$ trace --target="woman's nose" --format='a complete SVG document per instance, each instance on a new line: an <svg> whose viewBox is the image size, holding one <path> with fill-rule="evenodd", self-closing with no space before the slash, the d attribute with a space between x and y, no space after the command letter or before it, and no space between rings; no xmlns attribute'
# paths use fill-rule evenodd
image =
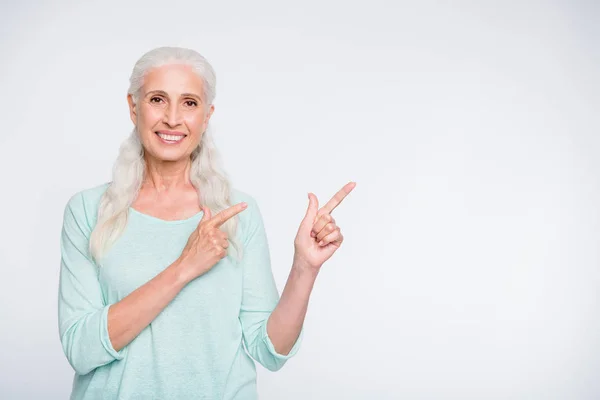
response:
<svg viewBox="0 0 600 400"><path fill-rule="evenodd" d="M163 122L173 127L179 125L180 123L180 112L176 104L171 104L165 111L163 118Z"/></svg>

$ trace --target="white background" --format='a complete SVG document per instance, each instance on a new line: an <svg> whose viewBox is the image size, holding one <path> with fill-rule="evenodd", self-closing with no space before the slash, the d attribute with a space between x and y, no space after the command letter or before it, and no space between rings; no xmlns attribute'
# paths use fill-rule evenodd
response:
<svg viewBox="0 0 600 400"><path fill-rule="evenodd" d="M291 263L294 236L308 204L307 191L315 192L323 205L345 182L356 181L358 186L333 214L345 237L344 245L323 268L312 294L301 351L275 374L258 366L260 399L594 399L600 397L600 212L600 142L599 131L600 3L594 1L362 2L305 0L301 2L253 1L191 1L3 2L0 8L0 111L3 130L0 136L0 281L1 323L0 397L4 399L67 399L73 375L59 343L57 316L60 230L65 203L73 193L108 181L118 148L131 129L126 102L127 79L136 60L147 50L164 44L192 47L208 58L218 74L216 109L212 121L216 142L234 185L256 197L264 215L278 288L282 291Z"/></svg>

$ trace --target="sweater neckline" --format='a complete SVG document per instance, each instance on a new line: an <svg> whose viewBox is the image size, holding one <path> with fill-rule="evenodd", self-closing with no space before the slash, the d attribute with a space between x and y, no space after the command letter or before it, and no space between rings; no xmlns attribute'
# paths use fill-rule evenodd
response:
<svg viewBox="0 0 600 400"><path fill-rule="evenodd" d="M200 211L194 215L190 217L184 219L174 220L167 220L152 216L141 212L130 206L129 209L131 213L153 222L172 225L175 224L180 224L196 220L203 215L203 211Z"/></svg>

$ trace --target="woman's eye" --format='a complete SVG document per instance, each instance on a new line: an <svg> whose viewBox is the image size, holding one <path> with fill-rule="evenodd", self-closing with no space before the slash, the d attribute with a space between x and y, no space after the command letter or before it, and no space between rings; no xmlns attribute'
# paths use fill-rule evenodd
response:
<svg viewBox="0 0 600 400"><path fill-rule="evenodd" d="M184 103L188 106L193 107L197 106L197 102L193 100L188 100Z"/></svg>
<svg viewBox="0 0 600 400"><path fill-rule="evenodd" d="M149 100L154 103L158 103L163 100L159 97L153 97ZM156 100L158 101L155 101Z"/></svg>

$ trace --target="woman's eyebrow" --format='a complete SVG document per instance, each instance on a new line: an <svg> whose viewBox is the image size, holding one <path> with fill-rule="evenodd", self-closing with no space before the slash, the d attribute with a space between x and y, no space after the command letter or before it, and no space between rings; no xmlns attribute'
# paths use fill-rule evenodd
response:
<svg viewBox="0 0 600 400"><path fill-rule="evenodd" d="M164 96L168 98L169 96L165 91L161 90L153 90L146 93L146 96L153 94L159 94ZM181 97L191 97L195 98L199 101L202 102L202 100L200 96L193 93L185 93L181 94Z"/></svg>
<svg viewBox="0 0 600 400"><path fill-rule="evenodd" d="M195 98L199 101L202 102L202 100L200 96L192 93L184 93L180 96L185 97L191 97Z"/></svg>

